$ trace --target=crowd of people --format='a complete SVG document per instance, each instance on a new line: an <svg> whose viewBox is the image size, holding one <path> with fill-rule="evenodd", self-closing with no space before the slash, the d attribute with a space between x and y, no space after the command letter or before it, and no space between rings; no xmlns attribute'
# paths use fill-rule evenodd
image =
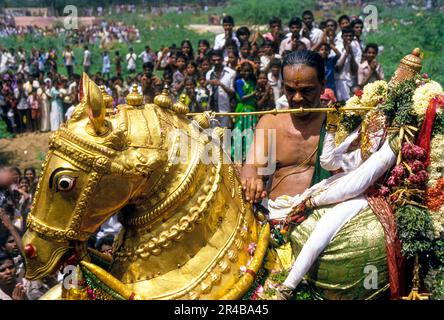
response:
<svg viewBox="0 0 444 320"><path fill-rule="evenodd" d="M12 167L2 166L0 169L0 300L31 300L38 299L51 288L63 280L63 274L59 272L52 276L46 277L40 280L30 281L24 278L25 272L24 260L20 249L22 246L21 238L26 230L26 220L30 210L38 181L35 168L29 167L23 170L17 167ZM95 249L104 254L111 254L111 250L115 235L117 230L104 227L100 231L90 239L89 243L90 247Z"/></svg>
<svg viewBox="0 0 444 320"><path fill-rule="evenodd" d="M89 47L91 40L83 41L83 57L75 57L72 48L67 46L63 52L57 52L52 48L26 51L22 48L1 48L0 53L0 115L11 133L56 131L64 121L68 120L78 102L78 90L80 75L74 72L74 59L81 59L83 69L98 85L102 85L112 97L114 106L124 103L130 88L135 83L145 102L150 104L166 85L175 100L183 97L191 112L213 111L220 112L240 112L288 108L288 102L284 92L281 68L283 58L292 51L309 50L318 52L325 64L325 90L320 98L325 107L334 102L344 102L369 82L384 79L384 71L378 60L379 45L365 42L363 37L364 23L357 17L341 16L337 19L328 19L316 24L312 12L306 11L299 17L294 17L284 25L279 17L270 18L268 33L251 32L247 26L240 26L235 31L235 20L230 16L225 16L222 21L224 33L217 35L213 43L205 39L199 40L196 48L191 41L185 39L178 45L165 46L156 53L148 44L143 52L135 52L132 47L125 52L103 50L102 61L93 61ZM23 279L23 260L19 251L20 237L26 229L26 217L30 208L36 185L36 174L34 168L27 168L22 175L19 168L1 167L0 172L0 211L2 218L0 242L0 299L36 299L62 278L52 278L30 283ZM105 253L111 253L113 238L119 229L117 221L111 221L101 229L96 238L91 241L91 246ZM235 117L220 117L217 125L240 130L254 129L258 119L254 116ZM102 72L90 73L92 63L102 65ZM244 160L250 142L241 140ZM59 72L61 57L68 76L62 76ZM85 34L83 39L91 39Z"/></svg>
<svg viewBox="0 0 444 320"><path fill-rule="evenodd" d="M41 131L56 130L66 118L68 109L77 103L77 89L80 76L74 73L75 65L81 64L85 72L90 73L92 63L101 65L101 72L90 74L95 82L105 85L106 89L112 96L115 104L123 103L132 84L136 83L146 102L152 102L154 97L166 85L170 86L170 90L176 99L182 94L186 94L190 109L195 112L207 110L222 111L264 110L285 107L280 69L282 59L288 52L300 50L318 51L325 61L327 93L334 100L345 101L367 83L384 78L383 69L377 58L379 46L373 43L364 43L363 35L364 23L360 18L343 15L337 20L331 19L315 24L313 14L307 10L301 17L292 18L285 29L280 18L274 17L269 22L270 31L264 34L250 31L248 27L242 26L235 30L234 18L227 16L223 18L224 33L217 35L213 43L205 39L200 40L195 48L190 40L183 40L179 45L163 46L157 53L148 44L143 52L135 52L131 47L125 52L102 50L102 61L93 61L89 47L97 45L96 36L100 32L100 41L106 49L106 43L120 41L118 27L114 24L86 28L81 32L83 56L76 57L71 47L67 46L62 53L52 48L26 51L22 48L1 48L0 53L0 67L1 81L0 104L2 111L2 118L6 123L10 132ZM58 73L61 57L68 76L62 76ZM231 119L221 119L221 126L233 127ZM142 66L143 72L137 72Z"/></svg>
<svg viewBox="0 0 444 320"><path fill-rule="evenodd" d="M15 36L20 37L27 35L35 39L46 37L64 37L66 42L77 45L86 44L94 45L105 49L112 41L116 41L120 43L127 43L140 42L140 30L134 25L127 25L122 22L108 22L103 20L103 21L91 24L92 25L81 25L74 29L66 28L62 26L46 27L41 27L29 25L25 26L16 26L12 24L0 23L0 38Z"/></svg>

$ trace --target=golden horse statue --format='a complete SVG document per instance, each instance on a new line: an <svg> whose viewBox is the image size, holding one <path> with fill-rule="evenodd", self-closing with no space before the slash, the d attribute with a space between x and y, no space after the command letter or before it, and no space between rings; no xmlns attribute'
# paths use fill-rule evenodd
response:
<svg viewBox="0 0 444 320"><path fill-rule="evenodd" d="M71 119L54 134L50 141L50 147L43 164L42 173L27 222L28 229L23 239L27 279L38 279L53 273L64 263L75 264L80 275L77 287L68 289L60 285L49 292L44 298L54 299L239 299L247 296L267 275L266 269L273 272L273 261L282 260L278 252L270 249L270 225L254 213L251 205L245 201L241 184L236 171L220 144L203 131L209 127L209 114L198 115L192 121L186 117L187 107L182 103L173 103L166 90L155 98L154 104L143 104L135 86L127 97L127 104L119 105L115 113L111 107L111 98L84 74L81 84L81 99ZM319 257L307 276L308 283L324 297L332 299L371 299L383 296L388 290L388 272L384 231L376 215L369 209L359 214L348 222ZM112 261L87 248L86 242L107 219L116 214L124 226L114 244ZM294 257L299 252L317 221L326 211L321 207L291 234ZM364 270L369 264L379 270L376 288L364 288L363 284L367 276ZM183 147L182 141L184 134L192 142ZM223 130L215 128L218 138L223 137ZM212 161L201 160L210 157Z"/></svg>
<svg viewBox="0 0 444 320"><path fill-rule="evenodd" d="M118 112L111 111L109 98L84 73L81 85L81 100L69 122L53 135L50 141L50 147L43 164L43 172L27 222L28 230L23 238L27 279L38 279L51 273L68 258L78 263L87 283L95 287L95 295L107 299L240 299L250 287L263 262L269 242L269 225L256 220L250 204L244 201L241 183L221 147L205 149L211 139L199 131L208 121L205 114L196 121L189 121L184 114L188 109L178 103L174 105L166 92L156 98L157 104L142 104L142 97L137 94L137 86L127 97L127 104L118 106ZM116 213L120 214L124 228L115 243L113 260L108 271L95 265L85 242L109 218ZM50 293L49 298L87 298L81 289L74 293L59 287ZM181 133L187 134L193 141L185 151L179 147ZM206 164L200 161L205 152L217 160ZM252 241L257 245L254 254L247 248ZM240 274L240 267L249 264L247 272Z"/></svg>

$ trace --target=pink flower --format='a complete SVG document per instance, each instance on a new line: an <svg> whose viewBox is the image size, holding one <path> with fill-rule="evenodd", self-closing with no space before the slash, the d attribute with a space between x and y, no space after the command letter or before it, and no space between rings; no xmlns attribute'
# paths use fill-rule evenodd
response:
<svg viewBox="0 0 444 320"><path fill-rule="evenodd" d="M421 161L422 161L426 160L427 156L427 153L425 149L421 147L414 145L413 147L415 158Z"/></svg>
<svg viewBox="0 0 444 320"><path fill-rule="evenodd" d="M392 171L392 176L396 179L402 178L404 176L405 170L404 165L402 164L398 164L400 165L395 166Z"/></svg>
<svg viewBox="0 0 444 320"><path fill-rule="evenodd" d="M417 160L412 160L414 161L410 161L408 164L412 170L415 173L425 169L424 165L421 161Z"/></svg>
<svg viewBox="0 0 444 320"><path fill-rule="evenodd" d="M402 150L402 155L404 159L413 159L414 157L414 153L412 144L405 142L402 147L401 152Z"/></svg>
<svg viewBox="0 0 444 320"><path fill-rule="evenodd" d="M389 187L383 186L379 189L379 194L382 196L388 196L390 193L390 189L388 188Z"/></svg>
<svg viewBox="0 0 444 320"><path fill-rule="evenodd" d="M251 242L248 246L248 251L251 257L252 256L253 256L255 252L257 245L255 242Z"/></svg>
<svg viewBox="0 0 444 320"><path fill-rule="evenodd" d="M407 181L411 184L415 185L418 184L419 179L417 175L416 174L412 174L408 177Z"/></svg>
<svg viewBox="0 0 444 320"><path fill-rule="evenodd" d="M416 160L424 161L427 157L427 153L425 149L415 145L405 142L402 147L402 154L403 158L409 160L413 160L418 159Z"/></svg>
<svg viewBox="0 0 444 320"><path fill-rule="evenodd" d="M256 300L258 299L260 294L263 293L264 289L262 285L259 285L254 292L251 297L252 300Z"/></svg>
<svg viewBox="0 0 444 320"><path fill-rule="evenodd" d="M394 176L391 176L387 181L387 185L391 187L396 186L398 181L397 180Z"/></svg>
<svg viewBox="0 0 444 320"><path fill-rule="evenodd" d="M408 179L408 182L416 185L420 185L424 184L427 180L428 175L426 171L425 170L421 170L416 174L411 174Z"/></svg>
<svg viewBox="0 0 444 320"><path fill-rule="evenodd" d="M429 75L427 73L423 73L422 76L422 78L427 79L429 78Z"/></svg>
<svg viewBox="0 0 444 320"><path fill-rule="evenodd" d="M420 185L421 184L427 183L426 182L428 178L428 174L426 170L422 170L417 173L417 174L419 181Z"/></svg>

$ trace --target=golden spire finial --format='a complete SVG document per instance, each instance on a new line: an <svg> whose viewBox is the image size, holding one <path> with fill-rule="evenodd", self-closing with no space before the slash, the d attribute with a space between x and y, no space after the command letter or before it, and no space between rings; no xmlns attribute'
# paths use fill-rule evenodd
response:
<svg viewBox="0 0 444 320"><path fill-rule="evenodd" d="M199 125L201 127L204 129L206 129L210 127L211 116L211 112L207 111L204 112L193 117L193 118Z"/></svg>
<svg viewBox="0 0 444 320"><path fill-rule="evenodd" d="M103 85L99 86L100 92L101 90L103 100L106 108L108 109L112 109L112 105L113 101L112 97L106 92L105 87L106 86Z"/></svg>
<svg viewBox="0 0 444 320"><path fill-rule="evenodd" d="M421 63L423 54L420 48L415 48L411 53L407 55L401 60L399 65L389 83L390 86L395 86L406 80L411 79L417 74L421 71L422 65Z"/></svg>
<svg viewBox="0 0 444 320"><path fill-rule="evenodd" d="M154 99L154 104L155 104L160 107L165 108L171 108L173 103L173 101L169 94L168 86L166 84L161 94L156 96Z"/></svg>
<svg viewBox="0 0 444 320"><path fill-rule="evenodd" d="M143 97L138 91L138 86L135 82L132 86L131 92L127 95L126 99L126 103L131 106L141 106L143 103Z"/></svg>
<svg viewBox="0 0 444 320"><path fill-rule="evenodd" d="M178 102L175 103L172 108L173 110L174 111L179 114L186 115L189 111L189 109L186 103L186 98L187 98L186 94L181 94Z"/></svg>

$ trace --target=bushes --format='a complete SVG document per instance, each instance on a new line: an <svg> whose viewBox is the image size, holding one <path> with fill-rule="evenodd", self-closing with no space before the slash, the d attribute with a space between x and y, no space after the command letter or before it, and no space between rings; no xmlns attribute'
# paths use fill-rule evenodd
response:
<svg viewBox="0 0 444 320"><path fill-rule="evenodd" d="M14 136L8 131L7 126L3 120L1 118L0 120L0 139L8 138L12 138Z"/></svg>
<svg viewBox="0 0 444 320"><path fill-rule="evenodd" d="M255 0L232 0L230 7L227 8L227 12L234 17L237 24L242 23L264 24L268 24L269 19L274 16L280 17L284 23L294 16L301 17L303 10L314 10L316 1L312 0L282 0L270 2L271 1Z"/></svg>

